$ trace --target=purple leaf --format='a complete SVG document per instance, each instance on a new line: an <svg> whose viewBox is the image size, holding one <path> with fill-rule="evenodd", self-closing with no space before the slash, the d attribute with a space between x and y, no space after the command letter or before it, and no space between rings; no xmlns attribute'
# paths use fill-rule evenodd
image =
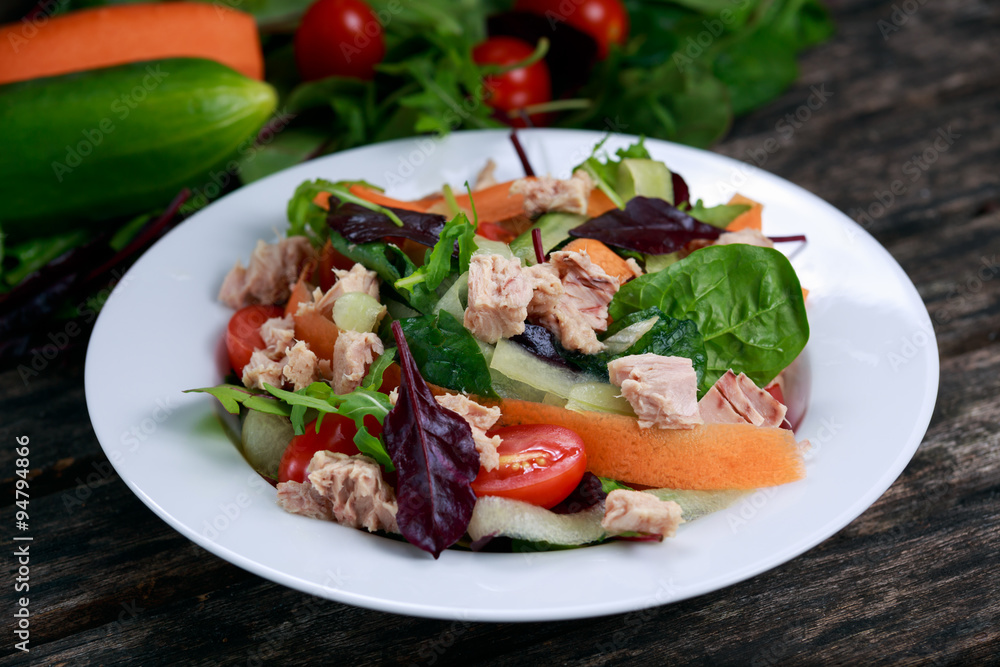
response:
<svg viewBox="0 0 1000 667"><path fill-rule="evenodd" d="M673 192L674 205L678 207L682 204L686 204L690 207L690 200L689 189L687 184L683 177L676 173L672 172L671 173Z"/></svg>
<svg viewBox="0 0 1000 667"><path fill-rule="evenodd" d="M697 220L661 199L636 196L628 202L624 210L614 209L590 220L569 232L571 236L594 239L609 245L650 254L668 254L681 248L692 240L701 239L716 240L723 230Z"/></svg>
<svg viewBox="0 0 1000 667"><path fill-rule="evenodd" d="M560 514L572 514L586 510L603 501L608 495L603 491L601 481L597 476L588 471L584 475L577 487L572 491L568 497L549 510L555 513Z"/></svg>
<svg viewBox="0 0 1000 667"><path fill-rule="evenodd" d="M476 500L471 484L479 472L480 462L469 425L462 417L438 404L419 372L409 349L400 325L397 320L391 326L400 353L401 379L397 403L385 418L383 436L386 449L398 473L397 498L398 503L397 522L404 537L412 544L432 554L435 558L464 535L471 519Z"/></svg>
<svg viewBox="0 0 1000 667"><path fill-rule="evenodd" d="M528 323L525 323L525 329L523 333L513 336L508 340L517 344L535 356L547 362L560 367L575 370L575 367L569 365L558 351L554 335L548 330L541 326Z"/></svg>
<svg viewBox="0 0 1000 667"><path fill-rule="evenodd" d="M446 222L446 218L440 215L387 207L397 215L403 223L403 227L399 227L385 214L351 203L340 204L336 196L330 196L330 212L327 219L330 227L352 243L366 243L382 240L386 237L400 237L409 239L430 247L436 243Z"/></svg>

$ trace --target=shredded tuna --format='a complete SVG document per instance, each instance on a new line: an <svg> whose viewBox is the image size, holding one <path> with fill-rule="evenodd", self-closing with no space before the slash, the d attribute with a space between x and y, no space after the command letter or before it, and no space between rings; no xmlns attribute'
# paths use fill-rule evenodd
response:
<svg viewBox="0 0 1000 667"><path fill-rule="evenodd" d="M367 269L361 263L357 263L348 271L333 269L338 279L336 283L324 294L320 288L313 289L311 301L304 301L300 303L296 314L301 314L312 311L317 312L327 318L332 318L334 303L340 296L350 292L360 292L365 293L377 300L379 299L379 281L376 273Z"/></svg>
<svg viewBox="0 0 1000 667"><path fill-rule="evenodd" d="M633 279L642 276L644 272L634 258L629 257L625 260L626 265L632 273L632 277L628 279Z"/></svg>
<svg viewBox="0 0 1000 667"><path fill-rule="evenodd" d="M773 242L759 231L755 229L746 228L733 232L723 232L714 243L714 245L743 244L751 245L760 247L773 248L774 246Z"/></svg>
<svg viewBox="0 0 1000 667"><path fill-rule="evenodd" d="M673 501L664 501L648 493L637 491L617 489L610 492L605 501L605 513L601 523L602 527L612 535L627 533L639 533L664 537L673 537L679 524L683 523L682 510L679 504Z"/></svg>
<svg viewBox="0 0 1000 667"><path fill-rule="evenodd" d="M306 237L294 236L280 240L274 244L258 241L246 269L239 261L226 277L218 295L218 299L235 310L253 304L275 304L287 301L292 286L297 280L301 271L308 263L316 261L316 252Z"/></svg>
<svg viewBox="0 0 1000 667"><path fill-rule="evenodd" d="M294 336L294 321L291 316L270 318L261 325L259 332L262 339L270 356L275 357L285 354L289 347L293 344Z"/></svg>
<svg viewBox="0 0 1000 667"><path fill-rule="evenodd" d="M617 278L610 276L599 266L593 263L586 253L571 251L559 251L551 254L549 262L531 268L531 277L535 287L532 300L528 306L529 315L536 318L540 324L559 336L560 342L565 348L591 354L599 352L605 347L597 340L596 331L603 331L607 328L608 305L620 286ZM559 278L559 288L555 287L553 277Z"/></svg>
<svg viewBox="0 0 1000 667"><path fill-rule="evenodd" d="M307 468L307 479L319 494L329 502L334 520L341 524L358 528L365 527L370 533L378 530L399 533L396 517L398 507L393 490L384 480L379 465L372 459L363 455L348 456L344 454L318 450Z"/></svg>
<svg viewBox="0 0 1000 667"><path fill-rule="evenodd" d="M317 355L311 351L305 341L298 341L295 345L288 349L282 373L283 376L297 391L306 387L310 384L322 379Z"/></svg>
<svg viewBox="0 0 1000 667"><path fill-rule="evenodd" d="M500 436L487 437L486 433L497 421L501 415L500 407L489 408L475 402L460 394L446 394L435 397L438 403L445 408L454 412L466 420L471 428L475 445L480 455L481 466L488 471L495 469L499 466L499 456L497 449L502 442Z"/></svg>
<svg viewBox="0 0 1000 667"><path fill-rule="evenodd" d="M525 267L522 271L530 281L533 290L531 300L528 306L528 315L532 317L544 316L552 311L563 293L563 289L558 270L551 263L546 263Z"/></svg>
<svg viewBox="0 0 1000 667"><path fill-rule="evenodd" d="M360 386L369 367L376 357L384 353L384 347L382 342L376 334L367 332L363 333L346 330L340 332L334 346L332 369L334 391L339 394L349 393Z"/></svg>
<svg viewBox="0 0 1000 667"><path fill-rule="evenodd" d="M587 214L589 195L595 184L586 172L577 170L570 179L561 180L548 176L516 180L511 186L509 194L524 194L524 210L527 215L533 217L542 213L554 211L582 214Z"/></svg>
<svg viewBox="0 0 1000 667"><path fill-rule="evenodd" d="M243 370L242 381L247 388L254 389L265 389L265 383L281 388L284 378L283 374L284 360L278 361L271 358L265 350L255 350Z"/></svg>
<svg viewBox="0 0 1000 667"><path fill-rule="evenodd" d="M706 423L748 423L757 426L780 427L784 420L786 411L785 406L772 397L770 393L757 387L753 381L742 373L737 376L729 369L713 386L699 402L699 409L702 417Z"/></svg>
<svg viewBox="0 0 1000 667"><path fill-rule="evenodd" d="M324 497L308 482L287 481L277 484L277 504L288 512L322 520L335 520L332 506L329 500Z"/></svg>
<svg viewBox="0 0 1000 667"><path fill-rule="evenodd" d="M508 338L523 332L528 306L532 299L532 281L522 273L519 258L506 259L501 255L473 255L469 266L468 291L468 305L464 314L464 325L478 339L488 343L495 343L501 338Z"/></svg>
<svg viewBox="0 0 1000 667"><path fill-rule="evenodd" d="M473 191L479 191L497 185L498 182L495 176L495 171L497 166L494 160L490 158L478 173L474 182Z"/></svg>
<svg viewBox="0 0 1000 667"><path fill-rule="evenodd" d="M621 387L623 395L635 411L641 428L655 427L685 429L703 423L697 399L697 377L690 359L679 357L669 357L649 353L622 357L607 363L611 383Z"/></svg>

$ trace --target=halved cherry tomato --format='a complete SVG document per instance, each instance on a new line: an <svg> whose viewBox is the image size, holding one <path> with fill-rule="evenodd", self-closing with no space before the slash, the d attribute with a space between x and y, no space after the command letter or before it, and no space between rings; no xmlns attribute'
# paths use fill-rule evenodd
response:
<svg viewBox="0 0 1000 667"><path fill-rule="evenodd" d="M514 111L529 106L551 101L551 84L549 70L543 59L528 66L515 69L503 74L486 77L486 85L489 91L485 101L491 107L502 114L501 120L518 128L526 126L523 119L506 117L506 112ZM478 64L512 65L531 56L535 49L529 44L513 37L499 36L488 39L476 46L472 53L474 61ZM531 116L533 124L540 124L544 119L541 115Z"/></svg>
<svg viewBox="0 0 1000 667"><path fill-rule="evenodd" d="M315 421L308 424L303 434L292 438L283 455L279 464L278 477L279 482L294 481L302 483L305 479L305 471L314 454L318 451L324 450L351 455L360 453L353 440L357 430L354 423L350 418L328 413L323 419L319 433L315 429ZM376 436L382 431L377 422L369 426L369 432Z"/></svg>
<svg viewBox="0 0 1000 667"><path fill-rule="evenodd" d="M515 11L524 11L544 16L550 20L563 21L591 37L598 43L598 58L603 59L608 55L611 44L622 44L627 40L629 29L629 18L627 10L621 0L517 0L514 7Z"/></svg>
<svg viewBox="0 0 1000 667"><path fill-rule="evenodd" d="M226 343L230 364L236 374L242 376L243 368L249 361L254 350L264 348L265 344L259 333L260 326L269 318L283 316L283 310L280 306L264 305L251 305L238 310L231 318L227 326Z"/></svg>
<svg viewBox="0 0 1000 667"><path fill-rule="evenodd" d="M481 470L471 485L477 496L492 495L519 500L550 509L567 497L578 485L586 470L587 462L583 441L575 432L560 426L537 424L527 424L501 428L490 432L490 436L499 435L503 441L498 450L500 457L500 466L492 471Z"/></svg>
<svg viewBox="0 0 1000 667"><path fill-rule="evenodd" d="M770 395L781 404L785 405L782 387L778 382L773 382L764 388Z"/></svg>
<svg viewBox="0 0 1000 667"><path fill-rule="evenodd" d="M309 81L334 76L350 77L368 80L374 78L374 66L381 62L386 50L383 29L378 17L369 5L362 0L317 0L307 9L295 34L294 49L296 63L303 80Z"/></svg>
<svg viewBox="0 0 1000 667"><path fill-rule="evenodd" d="M342 270L350 270L353 266L355 262L346 257L334 249L331 242L328 240L320 252L319 269L319 286L325 292L331 288L337 279L333 271L334 268Z"/></svg>

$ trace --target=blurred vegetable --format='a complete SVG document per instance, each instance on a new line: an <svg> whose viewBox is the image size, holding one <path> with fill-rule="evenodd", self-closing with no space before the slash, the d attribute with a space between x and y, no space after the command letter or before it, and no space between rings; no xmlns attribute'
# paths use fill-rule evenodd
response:
<svg viewBox="0 0 1000 667"><path fill-rule="evenodd" d="M362 0L317 0L306 12L295 34L295 57L299 72L305 82L333 76L351 77L366 80L373 78L375 65L381 62L386 50L382 26L370 6Z"/></svg>
<svg viewBox="0 0 1000 667"><path fill-rule="evenodd" d="M0 26L0 41L11 48L0 49L0 84L119 65L126 63L176 57L206 58L226 65L249 77L260 80L264 75L264 61L256 26L251 15L220 5L213 6L192 2L175 2L166 4L137 4L73 12L52 18L26 32L21 22Z"/></svg>
<svg viewBox="0 0 1000 667"><path fill-rule="evenodd" d="M216 62L197 59L172 59L126 65L0 86L0 199L3 203L3 231L12 241L118 216L139 213L164 201L186 185L205 186L211 171L225 169L227 161L247 146L276 104L272 87L248 78Z"/></svg>
<svg viewBox="0 0 1000 667"><path fill-rule="evenodd" d="M552 23L564 22L585 33L596 41L598 48L598 57L602 59L608 56L611 46L624 44L629 34L629 18L628 13L620 0L516 0L514 10L529 12L544 16Z"/></svg>

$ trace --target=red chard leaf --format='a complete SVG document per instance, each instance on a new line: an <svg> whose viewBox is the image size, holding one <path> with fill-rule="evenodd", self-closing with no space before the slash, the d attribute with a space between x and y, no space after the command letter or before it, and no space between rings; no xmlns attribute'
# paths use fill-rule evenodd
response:
<svg viewBox="0 0 1000 667"><path fill-rule="evenodd" d="M435 246L446 223L446 217L439 215L388 207L403 223L402 228L394 223L386 214L352 203L340 203L336 196L330 196L330 212L327 219L329 226L340 234L351 243L366 243L382 240L386 237L400 237L410 239L426 246Z"/></svg>
<svg viewBox="0 0 1000 667"><path fill-rule="evenodd" d="M479 472L480 462L469 425L462 417L438 404L422 377L410 352L399 321L392 323L392 330L399 349L401 376L397 403L384 420L383 438L387 452L398 473L397 497L398 505L397 522L403 536L411 543L436 557L465 534L477 499L470 485Z"/></svg>
<svg viewBox="0 0 1000 667"><path fill-rule="evenodd" d="M674 172L671 172L673 191L674 205L679 207L683 204L690 206L690 197L688 185L681 175Z"/></svg>
<svg viewBox="0 0 1000 667"><path fill-rule="evenodd" d="M569 232L571 236L598 240L608 245L650 254L668 254L681 248L692 240L701 239L716 240L723 230L697 220L661 199L638 196L628 201L624 210L614 209L592 219Z"/></svg>

